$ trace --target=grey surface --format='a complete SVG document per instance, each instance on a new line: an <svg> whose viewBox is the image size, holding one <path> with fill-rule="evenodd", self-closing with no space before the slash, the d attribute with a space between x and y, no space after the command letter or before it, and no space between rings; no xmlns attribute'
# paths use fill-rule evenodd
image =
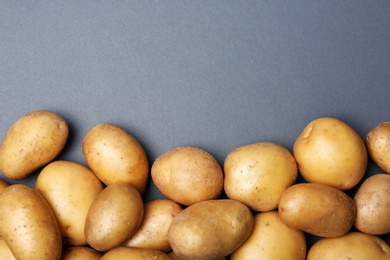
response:
<svg viewBox="0 0 390 260"><path fill-rule="evenodd" d="M71 135L66 148L59 158L85 164L81 151L81 141L87 130L97 123L113 123L126 129L139 140L147 152L151 163L159 155L172 147L190 145L205 149L215 156L221 164L228 153L238 146L261 141L274 141L290 149L298 135L311 120L325 116L337 117L350 125L364 138L368 131L380 123L390 119L390 1L353 1L0 1L0 137L4 136L9 128L19 117L33 110L46 109L60 113L70 123ZM145 196L145 201L162 196L151 183ZM34 185L36 173L22 182ZM371 165L366 174L378 173L379 169Z"/></svg>

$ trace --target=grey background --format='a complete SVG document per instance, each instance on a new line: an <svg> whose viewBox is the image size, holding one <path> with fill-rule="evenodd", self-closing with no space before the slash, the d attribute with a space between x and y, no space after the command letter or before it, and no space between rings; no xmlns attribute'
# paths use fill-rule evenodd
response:
<svg viewBox="0 0 390 260"><path fill-rule="evenodd" d="M19 117L33 110L46 109L60 113L69 122L71 133L67 146L58 158L85 164L81 151L81 143L86 130L98 123L113 123L126 129L139 140L147 152L151 163L162 153L175 146L190 145L205 149L217 158L221 165L229 152L239 146L260 141L274 141L291 150L295 139L311 120L325 116L337 117L352 126L363 138L375 126L390 119L390 1L227 1L43 1L0 1L0 137L4 136L9 128ZM145 196L145 201L163 197L151 182ZM367 176L381 171L371 163L367 171ZM25 180L17 181L33 185L38 172Z"/></svg>

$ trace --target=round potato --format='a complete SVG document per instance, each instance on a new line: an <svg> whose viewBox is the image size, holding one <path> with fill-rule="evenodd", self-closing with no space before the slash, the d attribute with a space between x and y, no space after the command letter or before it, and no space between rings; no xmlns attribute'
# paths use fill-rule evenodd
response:
<svg viewBox="0 0 390 260"><path fill-rule="evenodd" d="M390 174L375 174L366 179L360 186L354 197L357 212L354 225L358 230L371 235L382 235L390 232Z"/></svg>
<svg viewBox="0 0 390 260"><path fill-rule="evenodd" d="M288 227L281 221L277 211L268 211L270 212L257 213L254 217L254 225L252 233L246 241L237 249L231 254L230 259L232 260L251 259L255 260L260 259L284 259L305 260L306 256L306 241L304 232L300 230Z"/></svg>
<svg viewBox="0 0 390 260"><path fill-rule="evenodd" d="M229 153L224 162L224 172L225 174L224 187L226 194L230 199L234 199L240 201L248 206L255 211L268 211L276 209L281 195L290 186L295 183L298 173L297 164L292 154L285 148L279 144L268 142L260 142L239 147Z"/></svg>
<svg viewBox="0 0 390 260"><path fill-rule="evenodd" d="M103 189L102 183L90 169L78 163L67 161L54 161L45 166L39 174L36 181L35 188L41 193L52 209L59 225L64 245L85 245L87 242L84 233L85 222L86 216L90 206L94 200Z"/></svg>
<svg viewBox="0 0 390 260"><path fill-rule="evenodd" d="M304 179L309 182L328 184L341 190L347 190L352 188L357 185L364 176L367 166L367 152L363 139L348 125L339 119L333 118L326 117L319 118L310 122L296 140L293 147L293 153L298 165L299 171Z"/></svg>
<svg viewBox="0 0 390 260"><path fill-rule="evenodd" d="M387 121L380 124L371 130L366 136L366 144L368 152L371 158L385 173L390 174L390 121Z"/></svg>
<svg viewBox="0 0 390 260"><path fill-rule="evenodd" d="M124 183L116 183L108 186L102 191L92 203L88 211L85 222L85 236L88 243L91 247L99 251L106 251L118 246L124 242L132 235L136 232L142 221L144 212L144 207L141 195L137 189L130 184Z"/></svg>
<svg viewBox="0 0 390 260"><path fill-rule="evenodd" d="M127 259L148 260L152 259L155 260L171 260L170 256L165 253L155 250L140 248L118 247L117 247L113 249L104 254L101 258L101 260L110 260Z"/></svg>
<svg viewBox="0 0 390 260"><path fill-rule="evenodd" d="M100 124L89 129L84 137L82 145L82 151L85 159L88 165L91 169L104 184L108 186L112 184L121 182L130 184L137 188L141 195L143 194L147 184L149 173L149 165L147 156L145 151L139 142L130 134L120 127L110 124Z"/></svg>
<svg viewBox="0 0 390 260"><path fill-rule="evenodd" d="M12 253L9 247L5 241L4 239L0 238L0 259L11 260L16 260L16 259Z"/></svg>
<svg viewBox="0 0 390 260"><path fill-rule="evenodd" d="M89 247L85 246L72 246L63 250L61 260L99 260L103 254Z"/></svg>
<svg viewBox="0 0 390 260"><path fill-rule="evenodd" d="M321 238L309 249L306 260L318 260L341 259L349 259L370 260L374 259L379 260L386 260L390 259L390 247L385 241L378 237L359 232L350 232L342 236L333 238Z"/></svg>
<svg viewBox="0 0 390 260"><path fill-rule="evenodd" d="M168 239L168 229L174 218L182 209L180 205L172 200L166 199L158 199L145 203L144 208L144 215L142 223L138 229L123 245L128 247L132 247L152 249L168 253L171 249Z"/></svg>
<svg viewBox="0 0 390 260"><path fill-rule="evenodd" d="M0 171L7 177L11 179L21 179L31 175L34 171L52 161L63 149L68 138L69 131L67 122L61 116L54 112L43 110L39 110L27 114L18 119L7 132L1 145L0 150Z"/></svg>
<svg viewBox="0 0 390 260"><path fill-rule="evenodd" d="M316 183L299 183L290 187L283 193L279 203L278 211L281 219L287 226L301 230L313 235L324 237L335 237L345 235L350 229L354 222L356 214L356 208L353 199L343 192L329 185Z"/></svg>
<svg viewBox="0 0 390 260"><path fill-rule="evenodd" d="M195 260L200 259L204 260L220 259L230 254L236 249L248 238L252 231L254 223L253 215L249 208L241 202L229 199L219 199L215 200L208 200L199 202L192 205L181 211L173 220L168 232L168 238L172 249L179 258Z"/></svg>

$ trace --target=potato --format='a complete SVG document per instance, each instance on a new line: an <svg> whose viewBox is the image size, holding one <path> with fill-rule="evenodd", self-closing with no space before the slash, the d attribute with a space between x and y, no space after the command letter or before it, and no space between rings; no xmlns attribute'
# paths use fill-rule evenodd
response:
<svg viewBox="0 0 390 260"><path fill-rule="evenodd" d="M350 229L354 222L356 214L356 208L353 199L343 192L329 185L316 183L299 183L290 187L283 193L279 203L278 210L280 218L287 226L301 230L313 235L325 237L335 237L345 235Z"/></svg>
<svg viewBox="0 0 390 260"><path fill-rule="evenodd" d="M59 115L53 112L44 110L39 110L27 114L18 119L11 127L6 134L0 148L0 170L4 175L10 179L22 179L32 174L34 171L52 161L63 149L68 138L69 131L67 122Z"/></svg>
<svg viewBox="0 0 390 260"><path fill-rule="evenodd" d="M9 186L0 193L0 235L6 242L16 259L60 259L62 250L62 243L60 231L54 215L50 207L41 194L37 191L23 184L15 184Z"/></svg>
<svg viewBox="0 0 390 260"><path fill-rule="evenodd" d="M99 260L103 254L89 247L85 246L72 246L63 250L61 260Z"/></svg>
<svg viewBox="0 0 390 260"><path fill-rule="evenodd" d="M168 254L171 258L171 260L183 260L183 258L181 258L175 254L176 253L172 251ZM223 258L214 259L217 260L225 260L228 258L226 257L221 257Z"/></svg>
<svg viewBox="0 0 390 260"><path fill-rule="evenodd" d="M141 248L118 247L111 250L104 254L101 258L101 260L110 260L127 259L148 260L152 259L155 260L171 260L170 256L162 252L155 250Z"/></svg>
<svg viewBox="0 0 390 260"><path fill-rule="evenodd" d="M144 206L144 216L141 224L137 231L123 244L124 246L131 247L143 248L152 249L168 253L171 249L168 239L168 229L174 218L182 209L180 205L172 200L166 199L158 199L151 201L147 202Z"/></svg>
<svg viewBox="0 0 390 260"><path fill-rule="evenodd" d="M351 127L342 121L335 118L326 117L319 118L310 122L296 140L293 147L293 153L298 165L299 171L303 178L308 182L328 184L341 190L348 190L356 186L364 176L367 166L367 151L363 140Z"/></svg>
<svg viewBox="0 0 390 260"><path fill-rule="evenodd" d="M117 126L109 124L98 124L87 131L82 144L82 151L85 159L88 165L91 169L104 184L108 186L112 184L122 182L130 184L137 188L142 196L146 187L149 175L149 165L147 156L145 151L139 142L130 134L123 129Z"/></svg>
<svg viewBox="0 0 390 260"><path fill-rule="evenodd" d="M87 242L84 233L85 221L88 210L93 201L103 189L102 183L90 169L80 164L69 161L54 161L45 166L39 174L36 181L35 188L41 193L52 209L59 225L64 245L85 245Z"/></svg>
<svg viewBox="0 0 390 260"><path fill-rule="evenodd" d="M142 198L139 192L133 185L126 183L117 183L109 185L102 191L92 203L88 211L85 222L85 236L88 243L91 247L99 251L107 251L121 244L132 235L133 235L140 225L143 219L144 209Z"/></svg>
<svg viewBox="0 0 390 260"><path fill-rule="evenodd" d="M366 179L360 186L354 197L357 212L354 225L358 230L371 235L382 235L390 232L390 174L375 174Z"/></svg>
<svg viewBox="0 0 390 260"><path fill-rule="evenodd" d="M390 174L390 121L387 121L380 124L368 132L366 136L366 144L368 152L371 158L385 173Z"/></svg>
<svg viewBox="0 0 390 260"><path fill-rule="evenodd" d="M154 183L161 193L163 193L166 197L184 205L188 206L200 201L219 198L223 190L223 176L222 169L215 158L209 153L201 149L193 147L186 146L184 147L177 147L169 150L158 157L153 164L151 170L151 176Z"/></svg>
<svg viewBox="0 0 390 260"><path fill-rule="evenodd" d="M1 192L6 188L10 185L9 184L7 181L0 179L0 192Z"/></svg>
<svg viewBox="0 0 390 260"><path fill-rule="evenodd" d="M0 238L0 259L11 260L16 260L16 259L12 253L9 247L5 241L4 239Z"/></svg>
<svg viewBox="0 0 390 260"><path fill-rule="evenodd" d="M181 258L194 260L199 259L207 260L212 259L219 259L224 257L231 253L243 243L249 236L253 229L254 221L252 213L246 205L238 201L227 199L219 199L215 200L207 200L196 203L188 207L179 213L173 220L168 232L168 238L172 248L176 255Z"/></svg>
<svg viewBox="0 0 390 260"><path fill-rule="evenodd" d="M370 260L374 259L379 260L386 260L390 259L390 247L385 241L378 237L359 232L349 232L343 236L334 238L323 238L318 241L309 249L306 260L317 260L340 259L349 259Z"/></svg>
<svg viewBox="0 0 390 260"><path fill-rule="evenodd" d="M248 206L255 211L268 211L276 209L281 195L288 187L295 183L298 173L296 161L290 152L285 148L279 144L268 142L260 142L239 147L229 153L224 162L224 171L225 175L224 188L227 195L230 199L234 199L240 201Z"/></svg>
<svg viewBox="0 0 390 260"><path fill-rule="evenodd" d="M304 232L287 226L281 221L277 211L268 211L270 212L257 213L254 217L255 224L252 232L248 239L237 249L231 254L230 260L251 259L255 260L260 259L278 259L285 260L283 259L305 260L306 254L306 241Z"/></svg>

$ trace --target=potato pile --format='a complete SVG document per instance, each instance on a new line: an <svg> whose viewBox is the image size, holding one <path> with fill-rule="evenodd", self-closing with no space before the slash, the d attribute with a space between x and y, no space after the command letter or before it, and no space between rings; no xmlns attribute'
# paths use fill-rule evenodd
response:
<svg viewBox="0 0 390 260"><path fill-rule="evenodd" d="M370 131L364 140L347 123L335 118L325 117L316 119L309 123L295 141L292 152L279 144L271 142L248 143L231 151L221 167L212 154L199 148L187 146L173 148L160 155L154 162L150 163L143 147L130 133L112 124L99 124L90 128L85 134L81 147L85 164L56 159L64 148L69 134L68 124L61 116L52 111L38 110L29 113L18 119L6 134L0 147L0 170L5 178L0 181L0 259L180 259L184 260L259 259L390 259L390 245L379 236L390 233L390 122L384 122ZM144 202L143 197L148 181L152 181L165 198ZM7 180L20 180L39 170L34 188L23 184L8 184ZM369 157L384 171L365 178ZM316 242L308 248L307 235L317 236ZM354 196L347 192L356 189ZM297 181L300 176L304 181Z"/></svg>

